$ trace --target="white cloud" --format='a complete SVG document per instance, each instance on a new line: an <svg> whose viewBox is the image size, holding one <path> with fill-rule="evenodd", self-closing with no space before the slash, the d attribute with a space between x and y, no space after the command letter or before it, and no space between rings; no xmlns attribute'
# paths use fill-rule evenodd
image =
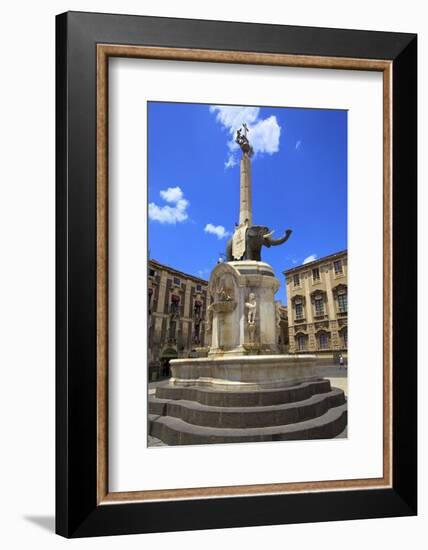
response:
<svg viewBox="0 0 428 550"><path fill-rule="evenodd" d="M255 154L256 152L272 154L278 152L279 148L279 140L281 131L281 127L279 126L275 116L271 116L266 119L258 121L253 127L249 126L251 134L250 137L250 142L254 149Z"/></svg>
<svg viewBox="0 0 428 550"><path fill-rule="evenodd" d="M175 187L160 191L160 196L167 202L174 205L173 206L165 205L160 206L155 203L149 203L149 219L155 221L168 224L174 224L185 221L188 217L187 210L189 203L184 197L183 193L180 187Z"/></svg>
<svg viewBox="0 0 428 550"><path fill-rule="evenodd" d="M303 260L303 264L306 264L316 260L317 259L317 255L315 254L313 254L307 257Z"/></svg>
<svg viewBox="0 0 428 550"><path fill-rule="evenodd" d="M216 120L222 124L233 136L240 127L241 127L243 122L246 122L248 126L257 120L260 111L259 107L224 106L210 106L210 112L216 113Z"/></svg>
<svg viewBox="0 0 428 550"><path fill-rule="evenodd" d="M182 199L183 199L183 193L180 187L176 186L178 187L170 188L169 188L165 190L161 190L160 193L161 197L167 202L171 203L175 203Z"/></svg>
<svg viewBox="0 0 428 550"><path fill-rule="evenodd" d="M228 131L230 138L227 144L230 152L228 159L225 163L226 168L232 167L237 164L236 155L240 147L235 142L236 133L245 121L249 129L249 139L255 154L262 153L273 154L279 151L279 141L281 129L275 116L271 116L265 119L259 119L260 107L220 106L210 106L210 112L216 115L216 120Z"/></svg>
<svg viewBox="0 0 428 550"><path fill-rule="evenodd" d="M295 150L297 150L301 149L302 145L302 141L301 140L297 140L295 146Z"/></svg>
<svg viewBox="0 0 428 550"><path fill-rule="evenodd" d="M208 233L216 235L218 239L222 239L225 238L231 234L221 225L216 226L210 223L209 223L205 226L204 230L207 234Z"/></svg>
<svg viewBox="0 0 428 550"><path fill-rule="evenodd" d="M229 156L228 160L224 163L225 168L230 168L236 165L237 164L237 160L236 160L234 155L231 153Z"/></svg>

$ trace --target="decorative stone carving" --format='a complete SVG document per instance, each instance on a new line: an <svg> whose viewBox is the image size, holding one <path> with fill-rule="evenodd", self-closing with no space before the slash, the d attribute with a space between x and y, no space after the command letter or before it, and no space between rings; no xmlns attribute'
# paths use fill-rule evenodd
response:
<svg viewBox="0 0 428 550"><path fill-rule="evenodd" d="M213 299L214 297L214 302L224 302L233 301L234 297L234 290L233 283L230 278L227 274L223 274L218 277L215 281L213 286L214 288Z"/></svg>
<svg viewBox="0 0 428 550"><path fill-rule="evenodd" d="M332 289L334 297L337 298L338 295L346 294L347 292L347 285L342 283L337 285Z"/></svg>
<svg viewBox="0 0 428 550"><path fill-rule="evenodd" d="M248 329L249 339L249 341L252 345L255 341L255 337L256 327L255 323L251 323L253 324L249 324Z"/></svg>
<svg viewBox="0 0 428 550"><path fill-rule="evenodd" d="M316 289L310 294L311 298L311 302L314 304L317 299L323 299L325 303L326 301L327 303L327 294L324 290L318 289Z"/></svg>
<svg viewBox="0 0 428 550"><path fill-rule="evenodd" d="M244 256L246 251L246 235L248 224L246 223L236 228L234 234L232 238L232 257L240 261Z"/></svg>
<svg viewBox="0 0 428 550"><path fill-rule="evenodd" d="M214 281L213 288L213 294L212 292L213 301L208 309L213 312L220 313L228 313L233 311L236 307L237 303L234 298L235 296L233 282L228 274L222 274Z"/></svg>
<svg viewBox="0 0 428 550"><path fill-rule="evenodd" d="M296 304L300 303L304 306L306 302L305 296L301 295L296 295L290 298L293 305Z"/></svg>

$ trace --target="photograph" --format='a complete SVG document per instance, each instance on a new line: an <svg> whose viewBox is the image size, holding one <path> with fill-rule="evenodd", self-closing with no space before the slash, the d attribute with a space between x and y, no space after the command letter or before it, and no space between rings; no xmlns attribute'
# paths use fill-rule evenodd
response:
<svg viewBox="0 0 428 550"><path fill-rule="evenodd" d="M70 11L56 16L55 317L55 457L56 533L70 538L191 531L294 525L297 544L313 525L338 528L344 520L370 519L382 526L376 536L384 536L384 519L417 515L417 352L416 331L417 215L417 35L384 22L377 31L366 29L366 19L335 26L328 16L315 27L307 19L269 22L264 19L243 22L242 5L234 20L196 19L180 5L176 17ZM359 539L339 531L336 539L361 545Z"/></svg>
<svg viewBox="0 0 428 550"><path fill-rule="evenodd" d="M148 447L347 438L348 371L353 365L348 352L348 110L261 105L233 105L155 101L147 101L147 266L147 366L148 432Z"/></svg>

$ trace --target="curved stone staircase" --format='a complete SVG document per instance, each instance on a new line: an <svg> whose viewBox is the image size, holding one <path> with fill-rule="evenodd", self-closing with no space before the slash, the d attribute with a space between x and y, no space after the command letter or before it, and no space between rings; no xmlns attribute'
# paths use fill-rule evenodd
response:
<svg viewBox="0 0 428 550"><path fill-rule="evenodd" d="M155 395L149 397L149 420L148 433L168 445L175 445L267 441L318 439L335 438L345 430L347 423L347 407L344 391L332 387L327 379L318 379L283 388L250 390L206 387L193 386L181 387L166 383L157 387Z"/></svg>

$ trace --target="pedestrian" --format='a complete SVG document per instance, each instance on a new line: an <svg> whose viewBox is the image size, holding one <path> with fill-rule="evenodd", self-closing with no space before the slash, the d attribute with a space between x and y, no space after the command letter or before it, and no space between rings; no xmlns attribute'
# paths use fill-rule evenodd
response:
<svg viewBox="0 0 428 550"><path fill-rule="evenodd" d="M339 357L339 368L342 368L344 365L344 359L342 354L340 354Z"/></svg>

